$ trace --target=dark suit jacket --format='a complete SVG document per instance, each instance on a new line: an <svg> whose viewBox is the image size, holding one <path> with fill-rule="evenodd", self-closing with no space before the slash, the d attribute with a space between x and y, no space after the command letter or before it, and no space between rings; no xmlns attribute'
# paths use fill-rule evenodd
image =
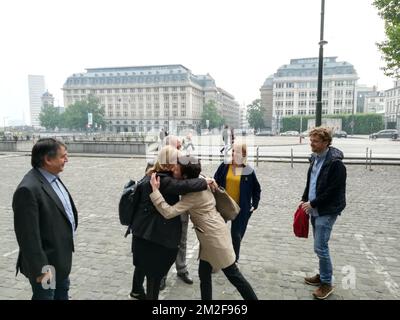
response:
<svg viewBox="0 0 400 320"><path fill-rule="evenodd" d="M67 278L71 271L72 259L72 254L74 248L72 227L61 201L46 178L36 169L31 169L24 177L14 193L12 205L14 213L14 225L16 236L20 249L17 264L17 274L19 269L26 277L33 280L42 274L42 268L47 265L52 265L55 269L57 280L63 280ZM76 228L78 224L77 211L71 196L66 188L69 195L74 214Z"/></svg>

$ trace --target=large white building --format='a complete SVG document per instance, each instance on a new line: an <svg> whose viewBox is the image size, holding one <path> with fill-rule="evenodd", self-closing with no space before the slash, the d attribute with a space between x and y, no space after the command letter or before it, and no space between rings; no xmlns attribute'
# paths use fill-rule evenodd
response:
<svg viewBox="0 0 400 320"><path fill-rule="evenodd" d="M36 127L40 126L39 115L41 111L42 105L42 96L45 92L45 80L44 76L40 75L28 75L29 96L30 106L30 125Z"/></svg>
<svg viewBox="0 0 400 320"><path fill-rule="evenodd" d="M235 102L234 97L223 89L217 87L213 78L209 75L195 75L188 69L181 65L159 65L155 66L100 68L86 69L85 73L74 74L67 79L63 87L64 95L64 103L66 107L78 101L87 99L88 95L93 95L98 98L105 111L105 118L109 129L115 132L142 132L157 131L162 127L171 132L179 133L186 129L200 129L203 105L210 100L215 101L217 108L221 115L225 117L228 125L239 127L239 104ZM237 121L234 116L236 109Z"/></svg>
<svg viewBox="0 0 400 320"><path fill-rule="evenodd" d="M274 75L267 78L264 84L260 89L261 93L262 105L266 111L265 120L266 126L275 130L280 118L285 116L300 115L314 115L316 111L318 71L318 58L304 58L302 59L292 59L289 64L281 66ZM331 114L356 113L356 85L358 78L357 74L352 64L344 61L337 61L337 57L325 57L323 67L322 104L322 115Z"/></svg>

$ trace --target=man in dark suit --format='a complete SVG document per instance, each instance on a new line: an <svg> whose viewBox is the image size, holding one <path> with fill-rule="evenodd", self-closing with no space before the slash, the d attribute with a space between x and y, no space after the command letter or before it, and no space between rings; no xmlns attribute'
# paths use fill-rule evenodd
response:
<svg viewBox="0 0 400 320"><path fill-rule="evenodd" d="M66 146L61 142L51 138L45 138L37 141L32 150L31 163L33 168L26 174L14 193L12 205L14 213L14 226L19 248L19 254L16 268L29 279L33 293L32 300L68 300L69 278L72 262L72 253L74 249L74 243L73 239L78 223L77 211L71 196L67 189L58 176L63 170L68 158Z"/></svg>

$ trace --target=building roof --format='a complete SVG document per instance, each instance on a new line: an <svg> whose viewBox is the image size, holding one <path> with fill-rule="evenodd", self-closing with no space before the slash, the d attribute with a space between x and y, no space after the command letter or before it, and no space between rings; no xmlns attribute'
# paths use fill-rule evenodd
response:
<svg viewBox="0 0 400 320"><path fill-rule="evenodd" d="M316 77L318 74L318 66L319 60L318 56L313 58L290 59L290 64L281 66L274 75L275 78L284 77ZM323 69L324 75L348 74L352 75L357 76L356 70L353 65L345 61L337 61L337 57L325 57Z"/></svg>

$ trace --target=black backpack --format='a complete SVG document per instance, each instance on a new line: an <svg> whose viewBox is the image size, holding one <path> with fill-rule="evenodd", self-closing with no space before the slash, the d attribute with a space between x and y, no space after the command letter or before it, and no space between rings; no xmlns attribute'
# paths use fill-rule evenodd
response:
<svg viewBox="0 0 400 320"><path fill-rule="evenodd" d="M119 218L122 225L128 226L127 233L126 231L125 238L130 232L131 226L136 208L139 200L140 188L143 179L136 182L131 179L124 187L122 195L120 199L119 206Z"/></svg>

